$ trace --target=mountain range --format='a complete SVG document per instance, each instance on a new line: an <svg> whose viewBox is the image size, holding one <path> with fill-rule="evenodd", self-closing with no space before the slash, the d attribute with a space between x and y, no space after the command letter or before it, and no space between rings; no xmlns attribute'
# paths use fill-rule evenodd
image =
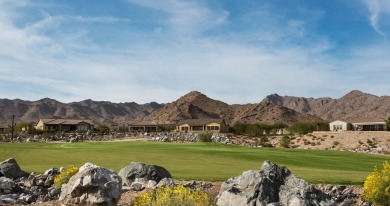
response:
<svg viewBox="0 0 390 206"><path fill-rule="evenodd" d="M168 104L161 104L154 102L143 104L138 104L134 102L124 103L114 103L106 101L94 101L89 99L84 101L68 103L62 103L56 100L47 98L35 101L0 99L0 126L9 124L13 114L16 122L36 122L41 118L57 118L90 119L98 124L106 124L117 123L136 120L146 120L161 123L174 123L183 119L206 118L223 118L230 125L236 122L257 123L262 123L271 124L277 122L281 122L289 124L301 121L324 120L346 119L363 116L386 118L390 116L390 96L376 96L355 90L338 99L327 98L311 98L288 96L280 96L277 94L268 95L261 102L252 104L236 104L230 105L221 101L212 99L201 93L196 91L191 92Z"/></svg>

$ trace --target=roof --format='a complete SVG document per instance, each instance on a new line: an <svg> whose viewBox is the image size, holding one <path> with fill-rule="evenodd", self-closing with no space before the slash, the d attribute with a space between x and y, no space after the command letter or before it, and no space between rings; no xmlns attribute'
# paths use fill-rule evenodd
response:
<svg viewBox="0 0 390 206"><path fill-rule="evenodd" d="M211 123L218 123L220 124L225 120L221 119L185 119L187 120L182 120L177 123L177 125L185 124L189 124L190 126L205 125Z"/></svg>
<svg viewBox="0 0 390 206"><path fill-rule="evenodd" d="M355 117L357 118L353 118L345 120L336 120L331 122L340 121L347 123L385 123L385 119L381 118L373 117Z"/></svg>
<svg viewBox="0 0 390 206"><path fill-rule="evenodd" d="M41 121L45 124L58 125L62 124L63 125L76 125L82 123L86 123L91 125L95 124L90 120L74 119L41 119Z"/></svg>
<svg viewBox="0 0 390 206"><path fill-rule="evenodd" d="M379 122L384 123L385 121L386 120L382 118L370 117L358 117L356 118L355 118L347 120L348 123L368 123L377 122L375 123Z"/></svg>
<svg viewBox="0 0 390 206"><path fill-rule="evenodd" d="M129 123L129 126L158 126L158 124L154 122L144 121L139 121L137 122Z"/></svg>

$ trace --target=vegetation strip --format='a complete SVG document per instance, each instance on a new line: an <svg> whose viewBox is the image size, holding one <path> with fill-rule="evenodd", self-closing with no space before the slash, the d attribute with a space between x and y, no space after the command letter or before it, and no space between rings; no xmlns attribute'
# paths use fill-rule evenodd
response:
<svg viewBox="0 0 390 206"><path fill-rule="evenodd" d="M118 171L123 167L134 161L160 165L168 169L175 179L214 181L224 181L231 177L236 176L247 170L259 170L264 160L270 160L280 165L286 166L295 174L312 183L347 184L363 184L364 179L372 170L375 165L381 164L386 160L390 160L390 156L375 155L347 152L311 150L265 148L251 148L238 146L209 143L170 143L148 142L85 142L81 143L55 143L47 144L39 143L17 144L0 144L0 159L4 160L13 156L18 162L22 169L29 172L37 172L41 173L52 167L66 167L70 165L80 166L87 162L91 162L97 165Z"/></svg>

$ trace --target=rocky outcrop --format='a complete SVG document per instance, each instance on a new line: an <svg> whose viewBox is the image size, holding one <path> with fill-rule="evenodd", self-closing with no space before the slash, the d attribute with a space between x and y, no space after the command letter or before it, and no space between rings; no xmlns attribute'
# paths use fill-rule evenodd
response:
<svg viewBox="0 0 390 206"><path fill-rule="evenodd" d="M56 176L55 170L50 170L50 172L43 174L38 174L32 173L27 177L23 177L16 179L12 179L5 177L0 177L0 205L7 204L26 204L39 203L57 199L60 192L60 188L53 186L55 174Z"/></svg>
<svg viewBox="0 0 390 206"><path fill-rule="evenodd" d="M362 92L357 90L354 90L337 99L333 99L328 97L324 98L311 98L288 96L280 96L275 93L264 98L263 102L268 102L292 109L298 112L308 114L314 115L323 119L331 121L338 119L342 119L345 120L358 117L367 117L388 118L390 114L390 96L378 96Z"/></svg>
<svg viewBox="0 0 390 206"><path fill-rule="evenodd" d="M119 175L122 179L122 184L125 186L131 186L133 182L135 182L136 178L143 178L146 180L152 180L156 182L157 184L164 178L171 178L171 174L164 168L160 166L154 165L147 165L143 163L137 162L132 162L130 165L125 167L120 170Z"/></svg>
<svg viewBox="0 0 390 206"><path fill-rule="evenodd" d="M98 166L94 165L91 163L86 163L80 168L78 173L71 177L68 183L62 186L59 200L64 204L69 205L117 205L121 195L122 184L121 183L121 178L114 172Z"/></svg>
<svg viewBox="0 0 390 206"><path fill-rule="evenodd" d="M276 206L281 205L302 206L311 205L315 206L319 205L324 206L329 205L334 205L333 201L330 196L315 188L289 171L286 167L279 166L267 160L264 162L260 171L255 171L253 170L244 172L241 176L235 177L222 184L221 189L217 197L216 202L218 206L234 206L238 205L242 206L263 205L272 205Z"/></svg>
<svg viewBox="0 0 390 206"><path fill-rule="evenodd" d="M8 178L15 179L28 176L28 173L21 170L15 159L11 158L0 163L0 176L4 176Z"/></svg>

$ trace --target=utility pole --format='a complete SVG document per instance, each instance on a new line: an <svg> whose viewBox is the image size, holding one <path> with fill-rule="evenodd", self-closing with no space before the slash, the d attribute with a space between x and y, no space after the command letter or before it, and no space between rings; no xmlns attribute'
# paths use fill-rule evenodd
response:
<svg viewBox="0 0 390 206"><path fill-rule="evenodd" d="M13 142L14 138L14 129L16 124L14 122L15 115L13 115L12 118L12 124L8 126L11 128L11 142Z"/></svg>

